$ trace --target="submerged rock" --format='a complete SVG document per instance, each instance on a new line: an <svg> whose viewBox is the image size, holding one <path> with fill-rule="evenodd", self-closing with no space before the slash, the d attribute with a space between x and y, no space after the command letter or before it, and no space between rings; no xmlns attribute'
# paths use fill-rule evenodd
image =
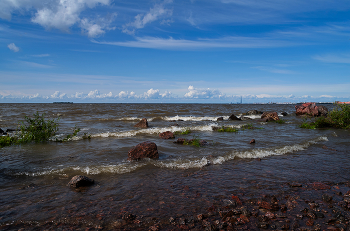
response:
<svg viewBox="0 0 350 231"><path fill-rule="evenodd" d="M174 143L181 144L183 144L186 140L187 142L187 140L183 138L179 138L175 141L174 142Z"/></svg>
<svg viewBox="0 0 350 231"><path fill-rule="evenodd" d="M15 132L17 130L15 129L6 129L7 134L9 132Z"/></svg>
<svg viewBox="0 0 350 231"><path fill-rule="evenodd" d="M286 112L281 112L281 115L284 116L288 116L288 113Z"/></svg>
<svg viewBox="0 0 350 231"><path fill-rule="evenodd" d="M4 132L0 127L0 134L4 133Z"/></svg>
<svg viewBox="0 0 350 231"><path fill-rule="evenodd" d="M218 119L217 117L217 121L223 121L224 120L223 117L219 117Z"/></svg>
<svg viewBox="0 0 350 231"><path fill-rule="evenodd" d="M159 136L160 138L165 139L174 139L175 137L173 133L169 131L165 131L167 132L160 133Z"/></svg>
<svg viewBox="0 0 350 231"><path fill-rule="evenodd" d="M147 119L145 118L143 118L140 122L135 125L133 126L135 127L146 128L150 127L148 125Z"/></svg>
<svg viewBox="0 0 350 231"><path fill-rule="evenodd" d="M250 144L255 144L255 139L252 139L250 142Z"/></svg>
<svg viewBox="0 0 350 231"><path fill-rule="evenodd" d="M73 177L68 184L68 186L70 186L76 188L80 187L89 186L93 184L94 184L94 180L89 178L85 176L79 175L77 175Z"/></svg>
<svg viewBox="0 0 350 231"><path fill-rule="evenodd" d="M261 117L261 119L267 118L267 121L275 121L279 120L279 118L277 112L264 112Z"/></svg>
<svg viewBox="0 0 350 231"><path fill-rule="evenodd" d="M157 146L154 142L147 141L137 145L128 152L128 159L129 161L134 160L139 160L145 158L158 159L159 157Z"/></svg>

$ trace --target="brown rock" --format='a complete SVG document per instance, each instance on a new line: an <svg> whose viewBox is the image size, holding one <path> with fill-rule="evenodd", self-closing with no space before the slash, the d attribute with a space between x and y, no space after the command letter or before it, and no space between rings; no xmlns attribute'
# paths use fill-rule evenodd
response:
<svg viewBox="0 0 350 231"><path fill-rule="evenodd" d="M141 143L136 146L129 151L128 154L128 160L139 160L145 158L158 159L159 157L157 146L154 142L147 141L142 143Z"/></svg>
<svg viewBox="0 0 350 231"><path fill-rule="evenodd" d="M160 138L165 139L174 139L175 137L173 133L169 131L165 131L167 132L160 133L159 136Z"/></svg>
<svg viewBox="0 0 350 231"><path fill-rule="evenodd" d="M229 117L229 120L241 120L241 119L237 117L233 114Z"/></svg>
<svg viewBox="0 0 350 231"><path fill-rule="evenodd" d="M187 140L183 138L179 138L175 141L174 142L174 143L181 144L183 144L186 140L187 142Z"/></svg>
<svg viewBox="0 0 350 231"><path fill-rule="evenodd" d="M277 112L264 112L261 117L261 119L267 118L267 121L274 121L279 120L279 118Z"/></svg>
<svg viewBox="0 0 350 231"><path fill-rule="evenodd" d="M223 117L219 117L218 119L217 117L217 121L223 121L224 120Z"/></svg>
<svg viewBox="0 0 350 231"><path fill-rule="evenodd" d="M70 186L76 188L80 187L89 186L93 184L94 184L94 180L91 179L85 176L79 175L77 175L73 177L68 184L68 186Z"/></svg>
<svg viewBox="0 0 350 231"><path fill-rule="evenodd" d="M145 118L143 118L140 122L135 125L133 126L135 127L146 128L150 127L148 125L147 119Z"/></svg>
<svg viewBox="0 0 350 231"><path fill-rule="evenodd" d="M255 144L255 139L252 139L250 142L250 144Z"/></svg>

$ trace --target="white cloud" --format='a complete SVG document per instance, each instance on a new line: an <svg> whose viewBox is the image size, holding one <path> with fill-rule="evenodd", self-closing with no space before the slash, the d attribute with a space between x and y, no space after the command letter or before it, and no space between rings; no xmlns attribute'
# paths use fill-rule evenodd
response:
<svg viewBox="0 0 350 231"><path fill-rule="evenodd" d="M61 91L55 91L55 93L51 95L51 98L56 99L62 99L67 98L67 95L64 93L59 92Z"/></svg>
<svg viewBox="0 0 350 231"><path fill-rule="evenodd" d="M212 90L208 88L209 89L197 89L192 86L189 86L188 89L189 93L188 91L184 96L186 98L202 99L219 98L224 98L225 96L218 90Z"/></svg>
<svg viewBox="0 0 350 231"><path fill-rule="evenodd" d="M95 19L80 18L80 14L88 8L92 9L99 5L109 5L111 0L34 0L0 0L0 18L11 20L11 14L15 11L20 11L22 12L34 10L35 14L31 19L31 21L40 25L48 29L57 29L68 32L71 26L76 24L81 27L84 32L90 37L96 37L105 33L105 31L115 29L108 26L113 21L116 14L113 14L104 18L99 17Z"/></svg>
<svg viewBox="0 0 350 231"><path fill-rule="evenodd" d="M20 49L13 43L9 44L8 43L8 48L13 51L16 52L18 52Z"/></svg>
<svg viewBox="0 0 350 231"><path fill-rule="evenodd" d="M90 20L86 18L83 18L81 21L80 25L82 29L82 31L88 35L88 37L97 37L105 33L106 30L115 30L115 27L109 27L109 26L115 18L117 15L118 14L113 14L107 18L99 18L96 20Z"/></svg>
<svg viewBox="0 0 350 231"><path fill-rule="evenodd" d="M331 63L341 63L350 64L350 54L329 54L327 55L317 55L313 57L315 59L322 62Z"/></svg>
<svg viewBox="0 0 350 231"><path fill-rule="evenodd" d="M123 26L123 32L129 34L133 34L135 33L135 29L139 29L144 28L146 24L150 23L157 20L161 17L168 17L172 15L172 10L168 9L165 8L165 4L173 3L172 2L172 0L165 0L163 3L159 4L155 4L153 8L150 9L148 13L144 14L139 14L135 16L135 20L132 22L128 23ZM162 23L169 23L172 21L164 21L163 19Z"/></svg>
<svg viewBox="0 0 350 231"><path fill-rule="evenodd" d="M171 94L171 92L165 91L165 93L161 94L159 90L157 89L155 90L152 88L150 89L146 92L144 93L142 98L149 99L155 99L166 98L170 98Z"/></svg>
<svg viewBox="0 0 350 231"><path fill-rule="evenodd" d="M37 55L32 55L30 56L40 58L43 57L48 57L51 55L47 54L41 54Z"/></svg>

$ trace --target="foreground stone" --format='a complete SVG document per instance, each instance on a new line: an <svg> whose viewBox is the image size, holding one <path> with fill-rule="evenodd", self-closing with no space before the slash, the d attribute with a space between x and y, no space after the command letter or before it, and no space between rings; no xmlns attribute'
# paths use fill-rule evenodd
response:
<svg viewBox="0 0 350 231"><path fill-rule="evenodd" d="M295 107L296 111L296 115L307 115L315 117L320 116L327 116L328 112L328 110L326 107L322 106L317 106L316 103L309 102L301 105L296 105Z"/></svg>
<svg viewBox="0 0 350 231"><path fill-rule="evenodd" d="M135 127L146 128L150 127L148 125L147 119L145 118L143 118L140 122L135 125L133 126Z"/></svg>
<svg viewBox="0 0 350 231"><path fill-rule="evenodd" d="M137 145L128 152L128 159L129 161L134 160L139 160L145 158L158 159L159 157L157 146L154 142L147 141Z"/></svg>
<svg viewBox="0 0 350 231"><path fill-rule="evenodd" d="M77 175L73 177L68 184L68 186L70 186L75 188L89 186L93 184L94 184L94 180L89 178L85 176L79 175Z"/></svg>
<svg viewBox="0 0 350 231"><path fill-rule="evenodd" d="M277 112L264 112L261 117L261 119L265 119L265 117L267 121L265 122L270 121L275 121L279 120L279 116L278 116Z"/></svg>
<svg viewBox="0 0 350 231"><path fill-rule="evenodd" d="M263 114L263 112L255 110L251 110L247 112L242 114L243 115L256 115Z"/></svg>
<svg viewBox="0 0 350 231"><path fill-rule="evenodd" d="M160 138L165 139L174 139L175 137L173 133L169 131L165 131L167 132L160 133L159 136Z"/></svg>

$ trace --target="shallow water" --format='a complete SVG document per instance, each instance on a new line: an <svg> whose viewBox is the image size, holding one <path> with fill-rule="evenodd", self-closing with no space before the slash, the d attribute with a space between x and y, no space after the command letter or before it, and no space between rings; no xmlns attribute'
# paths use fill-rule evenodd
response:
<svg viewBox="0 0 350 231"><path fill-rule="evenodd" d="M294 105L278 105L274 104L260 105L200 104L0 104L0 127L4 130L8 128L15 128L24 117L32 115L36 112L45 113L48 118L60 117L57 138L61 138L73 132L74 125L81 129L78 136L67 142L50 142L0 148L0 224L22 222L39 224L52 220L66 220L66 222L76 222L108 225L114 222L120 212L130 212L149 217L166 218L173 214L199 213L214 203L223 203L224 198L229 198L233 193L248 198L252 195L277 193L287 182L342 182L349 181L350 165L350 132L346 130L327 129L321 130L311 130L298 128L303 118L294 116ZM228 117L232 114L239 115L252 109L264 111L288 112L288 116L280 117L287 122L283 124L258 122L253 115L252 120L236 121L229 121ZM159 160L127 161L127 154L130 149L142 141L151 141L157 144L160 156ZM208 145L201 147L174 144L172 140L161 140L158 134L165 131L182 131L187 129L193 131L187 135L177 135L176 138L199 138L207 141ZM66 185L74 175L85 175L97 181L94 186L76 191ZM237 133L217 132L212 130L212 126L227 126L239 129ZM133 126L142 118L148 118L150 129L140 129ZM252 124L256 129L240 129L245 124ZM91 135L92 139L82 139L84 133ZM250 139L256 139L256 144L249 144ZM224 117L224 121L215 121L220 116ZM96 219L97 214L102 214L103 219ZM324 105L330 109L333 105Z"/></svg>

